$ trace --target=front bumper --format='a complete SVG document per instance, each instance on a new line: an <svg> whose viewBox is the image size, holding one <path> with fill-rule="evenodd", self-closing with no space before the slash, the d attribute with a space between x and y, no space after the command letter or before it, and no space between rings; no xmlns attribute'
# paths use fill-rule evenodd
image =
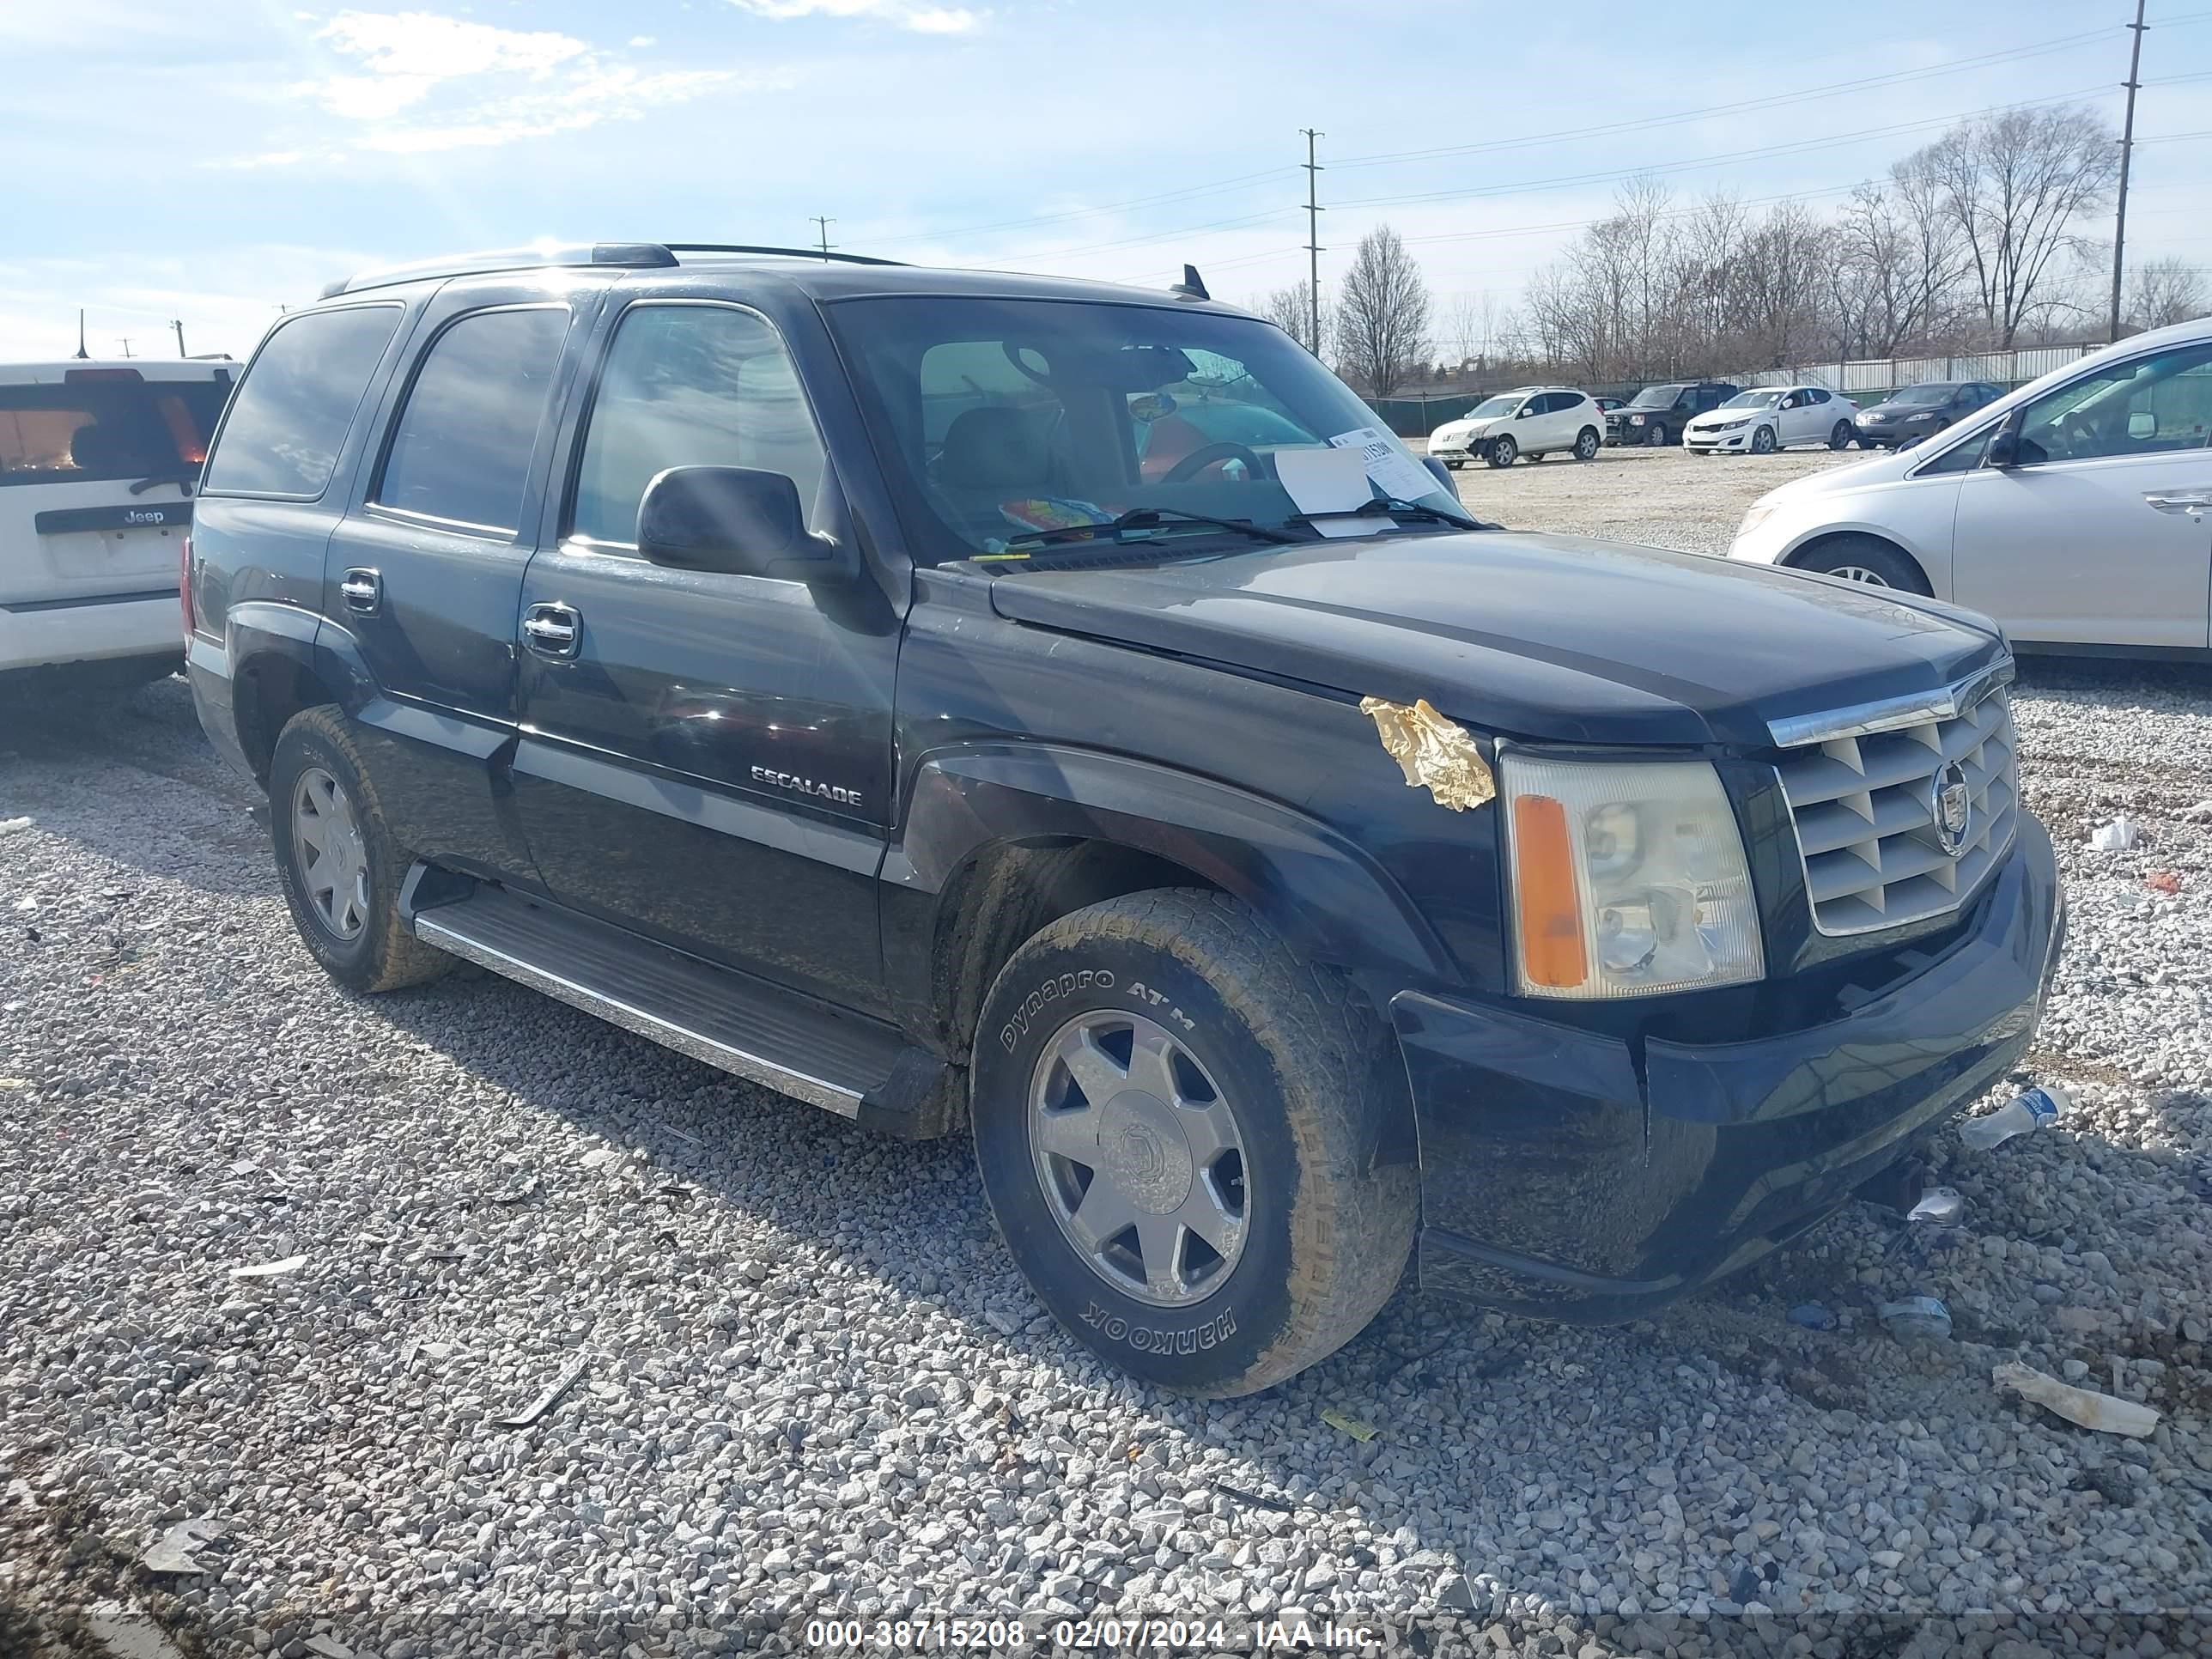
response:
<svg viewBox="0 0 2212 1659"><path fill-rule="evenodd" d="M1504 1011L1404 992L1391 1005L1415 1106L1424 1190L1419 1263L1423 1285L1505 1310L1592 1324L1633 1318L1754 1260L1821 1219L2018 1063L2034 1031L2063 940L2064 906L2051 842L2039 823L2022 813L2014 852L1971 909L1965 931L1942 953L1842 1018L1812 1028L1711 1046L1643 1040L1640 1058L1630 1042Z"/></svg>
<svg viewBox="0 0 2212 1659"><path fill-rule="evenodd" d="M1686 430L1683 440L1684 447L1696 453L1748 451L1754 428L1747 427L1734 431L1723 432L1702 431L1693 428Z"/></svg>

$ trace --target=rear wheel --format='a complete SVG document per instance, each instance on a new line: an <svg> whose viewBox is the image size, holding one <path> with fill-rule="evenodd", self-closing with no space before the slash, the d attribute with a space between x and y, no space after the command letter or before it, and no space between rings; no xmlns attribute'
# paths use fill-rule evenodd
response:
<svg viewBox="0 0 2212 1659"><path fill-rule="evenodd" d="M385 823L378 799L337 708L325 705L301 712L286 723L275 744L269 781L272 839L281 880L297 931L310 952L332 977L356 992L384 991L433 979L453 966L453 958L421 942L404 926L397 902L412 857L395 842Z"/></svg>
<svg viewBox="0 0 2212 1659"><path fill-rule="evenodd" d="M1832 538L1792 562L1795 568L1828 574L1875 586L1885 586L1926 596L1932 591L1918 565L1894 545L1868 534Z"/></svg>
<svg viewBox="0 0 2212 1659"><path fill-rule="evenodd" d="M1502 469L1511 466L1519 454L1516 441L1508 434L1494 440L1489 447L1486 457L1489 465L1493 468Z"/></svg>
<svg viewBox="0 0 2212 1659"><path fill-rule="evenodd" d="M1368 1168L1377 1115L1395 1098L1381 1026L1339 977L1302 963L1249 909L1218 894L1171 889L1094 904L1054 922L1017 951L988 994L974 1043L972 1116L982 1183L1010 1251L1043 1303L1078 1340L1116 1367L1175 1390L1220 1398L1261 1389L1316 1362L1360 1332L1395 1289L1410 1250L1418 1207L1418 1173L1408 1164Z"/></svg>
<svg viewBox="0 0 2212 1659"><path fill-rule="evenodd" d="M1828 446L1831 450L1839 452L1847 448L1853 439L1854 430L1851 422L1847 420L1838 420L1832 428L1829 438Z"/></svg>
<svg viewBox="0 0 2212 1659"><path fill-rule="evenodd" d="M1663 424L1653 424L1646 428L1646 442L1650 447L1663 447L1670 441Z"/></svg>
<svg viewBox="0 0 2212 1659"><path fill-rule="evenodd" d="M1595 459L1601 447L1601 438L1595 428L1584 428L1578 435L1573 451L1574 457L1579 461L1587 462Z"/></svg>

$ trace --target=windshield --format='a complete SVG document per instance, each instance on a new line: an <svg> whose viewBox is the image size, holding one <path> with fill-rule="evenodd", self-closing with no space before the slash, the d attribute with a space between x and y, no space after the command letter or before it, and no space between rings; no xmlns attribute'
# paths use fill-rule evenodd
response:
<svg viewBox="0 0 2212 1659"><path fill-rule="evenodd" d="M1723 408L1762 408L1772 405L1783 395L1780 388L1771 388L1741 392L1728 399L1720 406Z"/></svg>
<svg viewBox="0 0 2212 1659"><path fill-rule="evenodd" d="M1462 418L1472 420L1501 417L1510 415L1517 407L1522 400L1520 393L1494 397L1484 401Z"/></svg>
<svg viewBox="0 0 2212 1659"><path fill-rule="evenodd" d="M1278 479L1277 457L1289 451L1349 450L1362 456L1370 499L1401 499L1461 519L1466 509L1354 394L1281 330L1253 319L1149 306L918 295L845 301L827 310L856 375L874 437L921 562L999 550L1024 533L1111 521L1136 508L1161 509L1158 536L1220 538L1220 528L1172 520L1175 514L1241 520L1278 531L1301 515L1300 505Z"/></svg>
<svg viewBox="0 0 2212 1659"><path fill-rule="evenodd" d="M1671 384L1647 387L1640 391L1629 406L1632 408L1663 408L1671 407L1680 392L1686 388L1680 384Z"/></svg>
<svg viewBox="0 0 2212 1659"><path fill-rule="evenodd" d="M1908 387L1894 394L1889 400L1893 404L1912 405L1938 405L1948 403L1955 388L1948 384L1928 384Z"/></svg>

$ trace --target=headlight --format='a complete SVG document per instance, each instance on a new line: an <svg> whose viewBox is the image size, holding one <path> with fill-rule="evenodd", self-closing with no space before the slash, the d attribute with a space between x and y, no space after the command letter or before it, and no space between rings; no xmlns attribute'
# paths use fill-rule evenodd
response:
<svg viewBox="0 0 2212 1659"><path fill-rule="evenodd" d="M1736 539L1741 540L1777 510L1771 504L1756 503L1747 509L1736 533Z"/></svg>
<svg viewBox="0 0 2212 1659"><path fill-rule="evenodd" d="M1706 429L1717 433L1728 432L1740 429L1749 423L1750 417L1743 417L1720 422L1714 423Z"/></svg>
<svg viewBox="0 0 2212 1659"><path fill-rule="evenodd" d="M1765 972L1759 922L1740 833L1714 769L1704 761L1617 763L1549 759L1509 751L1501 758L1516 915L1517 988L1528 996L1614 1000L1757 981Z"/></svg>
<svg viewBox="0 0 2212 1659"><path fill-rule="evenodd" d="M1642 425L1645 421L1645 416L1639 415L1633 415L1629 417L1631 424Z"/></svg>

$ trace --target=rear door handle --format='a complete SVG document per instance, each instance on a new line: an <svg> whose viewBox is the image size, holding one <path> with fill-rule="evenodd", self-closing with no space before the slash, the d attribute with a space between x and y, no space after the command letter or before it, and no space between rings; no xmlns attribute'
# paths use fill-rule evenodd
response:
<svg viewBox="0 0 2212 1659"><path fill-rule="evenodd" d="M2172 514L2186 514L2196 516L2212 509L2212 494L2200 493L2166 495L2150 493L2144 495L2145 502L2155 510Z"/></svg>
<svg viewBox="0 0 2212 1659"><path fill-rule="evenodd" d="M381 599L381 580L379 571L368 568L352 568L345 570L339 586L339 591L346 609L355 615L374 616L380 612Z"/></svg>
<svg viewBox="0 0 2212 1659"><path fill-rule="evenodd" d="M526 614L522 627L526 647L538 655L557 659L574 659L578 654L580 635L580 614L574 608L562 603L531 605Z"/></svg>

